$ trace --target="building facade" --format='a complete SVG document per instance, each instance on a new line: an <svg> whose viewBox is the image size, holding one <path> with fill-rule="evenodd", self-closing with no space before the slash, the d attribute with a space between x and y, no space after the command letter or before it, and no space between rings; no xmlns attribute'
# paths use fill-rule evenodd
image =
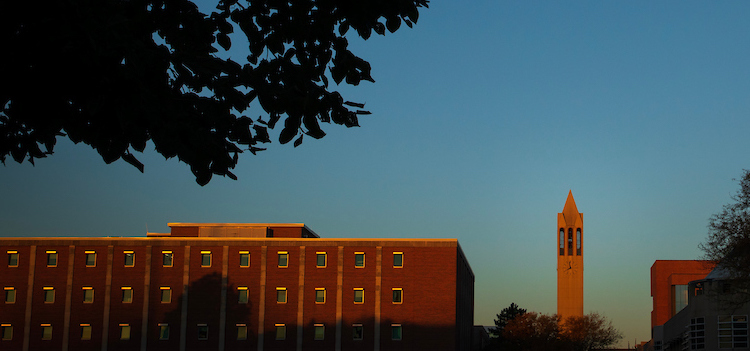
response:
<svg viewBox="0 0 750 351"><path fill-rule="evenodd" d="M5 350L442 350L469 350L471 346L474 275L456 239L322 239L303 224L186 224L170 223L171 233L153 234L138 238L0 238L0 253L7 255L5 264L0 263L0 274L6 302L0 305L0 349Z"/></svg>
<svg viewBox="0 0 750 351"><path fill-rule="evenodd" d="M688 284L692 281L702 279L712 271L714 265L708 261L696 260L656 260L650 269L651 283L651 292L653 307L651 314L651 328L662 325L686 306L688 302Z"/></svg>
<svg viewBox="0 0 750 351"><path fill-rule="evenodd" d="M748 316L750 316L750 304L748 300L746 280L741 284L737 281L730 279L721 268L716 268L704 278L690 282L687 286L687 292L688 301L685 307L679 311L662 325L654 328L654 350L663 351L688 350L731 350L746 351L750 350L750 345L748 329Z"/></svg>
<svg viewBox="0 0 750 351"><path fill-rule="evenodd" d="M562 213L558 213L558 219L557 223L558 233L556 254L557 258L557 314L564 319L571 316L583 316L583 253L583 214L578 212L571 190L566 200Z"/></svg>

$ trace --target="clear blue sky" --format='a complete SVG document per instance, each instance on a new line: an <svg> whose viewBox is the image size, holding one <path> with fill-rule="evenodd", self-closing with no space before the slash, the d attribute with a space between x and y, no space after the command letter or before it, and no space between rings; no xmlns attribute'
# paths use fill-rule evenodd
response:
<svg viewBox="0 0 750 351"><path fill-rule="evenodd" d="M729 201L744 168L750 168L750 1L586 1L564 2L510 1L436 1L421 14L418 26L364 42L352 39L353 51L372 63L376 84L338 88L349 100L364 102L373 115L361 119L361 129L325 125L328 136L321 140L306 139L300 148L276 144L257 156L243 155L236 171L239 181L216 177L205 187L197 186L187 166L149 152L138 156L146 165L145 175L121 160L107 166L89 147L60 139L54 157L37 161L36 167L10 162L0 169L0 236L135 236L168 231L167 222L303 222L324 237L387 238L458 238L476 275L475 294L475 323L491 325L495 314L512 302L535 312L556 312L556 214L562 210L569 189L585 219L585 311L605 314L626 335L622 345L650 339L649 269L656 259L696 259L702 254L696 246L705 238L707 219Z"/></svg>

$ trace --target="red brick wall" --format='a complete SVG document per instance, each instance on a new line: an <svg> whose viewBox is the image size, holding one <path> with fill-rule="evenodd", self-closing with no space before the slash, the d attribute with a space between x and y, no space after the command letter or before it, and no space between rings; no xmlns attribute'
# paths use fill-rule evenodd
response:
<svg viewBox="0 0 750 351"><path fill-rule="evenodd" d="M32 315L30 329L30 350L53 349L60 349L62 345L67 279L67 269L69 250L69 246L37 246L34 282L32 296ZM50 304L44 302L44 294L43 287L50 286L55 288L55 302ZM52 340L41 340L42 332L41 324L51 324L53 328L53 335ZM47 257L46 252L52 250L57 251L57 267L47 267ZM22 333L17 335L21 337Z"/></svg>
<svg viewBox="0 0 750 351"><path fill-rule="evenodd" d="M147 247L132 245L116 245L113 252L111 297L108 339L108 350L132 350L140 347L141 323L144 300L144 277L146 265ZM119 324L129 324L131 329L130 340L120 340L120 333ZM132 303L122 303L122 286L128 286L132 288ZM133 251L135 255L134 267L125 267L125 256L124 251Z"/></svg>
<svg viewBox="0 0 750 351"><path fill-rule="evenodd" d="M11 324L13 328L13 339L8 341L0 341L3 349L13 349L20 350L23 344L24 329L28 278L30 265L30 246L0 246L0 275L2 288L7 287L14 287L16 291L16 299L14 304L6 304L0 301L0 324ZM18 252L19 256L18 267L8 267L8 259L7 250L13 250ZM0 295L4 302L4 290Z"/></svg>
<svg viewBox="0 0 750 351"><path fill-rule="evenodd" d="M267 350L288 350L295 349L297 335L296 330L299 281L299 256L300 250L298 246L269 246L267 250L267 256L266 269L267 275L265 293L265 304L264 345ZM275 340L275 324L286 324L286 340ZM284 287L287 291L287 302L282 304L276 302L277 287ZM278 251L286 251L288 255L288 265L285 269L278 266Z"/></svg>
<svg viewBox="0 0 750 351"><path fill-rule="evenodd" d="M435 350L453 350L455 346L454 332L456 315L456 305L455 301L456 291L456 247L383 247L382 260L381 350L412 350L416 349ZM401 323L403 332L403 338L400 342L391 340L391 323ZM392 288L403 288L403 304L392 304ZM403 268L393 268L393 252L403 252Z"/></svg>
<svg viewBox="0 0 750 351"><path fill-rule="evenodd" d="M304 322L303 349L333 350L335 346L336 326L337 273L338 269L338 246L307 246L305 257L305 281ZM326 288L326 300L324 304L315 304L315 288ZM314 340L314 327L315 323L324 324L325 330L324 340ZM327 252L327 263L325 268L316 268L316 252Z"/></svg>
<svg viewBox="0 0 750 351"><path fill-rule="evenodd" d="M185 246L154 246L152 249L150 290L149 295L149 319L147 348L151 349L166 350L179 350L180 330L180 325L182 314L183 282L185 251ZM160 287L171 287L172 298L170 303L160 303L161 295ZM167 324L169 328L169 340L159 340L159 323ZM163 266L163 251L172 251L172 267Z"/></svg>
<svg viewBox="0 0 750 351"><path fill-rule="evenodd" d="M102 338L103 314L106 291L107 262L108 250L107 246L81 247L75 247L74 262L74 270L71 295L69 350L90 350L101 349ZM93 303L83 303L83 290L85 286L94 288L94 298ZM87 267L85 260L85 251L96 251L96 267ZM81 324L91 324L92 332L90 340L81 340Z"/></svg>
<svg viewBox="0 0 750 351"><path fill-rule="evenodd" d="M272 233L272 237L277 238L302 238L302 227L271 227Z"/></svg>
<svg viewBox="0 0 750 351"><path fill-rule="evenodd" d="M260 294L258 287L260 280L261 247L255 246L230 246L228 254L228 282L227 293L226 340L225 346L227 351L236 350L248 350L256 347L257 343L258 317ZM248 287L248 304L238 304L237 286ZM239 266L239 251L250 251L250 266L244 268ZM248 332L247 340L237 340L237 331L236 326L238 324L246 324Z"/></svg>
<svg viewBox="0 0 750 351"><path fill-rule="evenodd" d="M264 350L295 350L297 343L297 324L300 264L304 264L303 349L308 350L330 350L336 346L336 315L339 245L343 245L343 267L341 349L373 350L375 342L375 312L378 245L384 245L382 241L303 241L292 245L288 242L271 239L259 241L217 240L152 239L72 240L75 245L71 296L69 350L101 350L107 270L112 273L108 339L108 350L140 349L144 296L148 292L148 349L179 350L182 313L182 290L185 245L190 245L188 310L186 344L188 350L218 349L219 341L224 336L226 350L255 349L257 342L260 292L262 246L267 245L264 318ZM473 276L455 247L444 243L407 243L403 246L383 246L381 250L380 331L379 342L381 350L452 350L456 348L460 328L455 323L465 306L473 306ZM30 343L31 349L60 349L64 322L69 245L47 246L37 247ZM3 256L8 249L18 250L20 258L19 267L11 268L0 260L0 275L3 286L16 286L16 304L0 304L0 323L13 323L14 340L0 344L0 350L18 350L22 344L29 262L29 244L16 247L1 246ZM223 258L223 245L228 245L225 336L219 335ZM54 330L53 341L41 341L41 323L51 323ZM55 304L43 304L43 286L55 286ZM237 286L248 286L249 302L246 306L237 303ZM364 341L352 341L352 326L356 322L364 326ZM80 340L80 323L92 324L92 340ZM119 340L119 323L131 324L131 340ZM197 326L200 322L209 325L209 340L197 340ZM46 267L46 250L57 250L58 267ZM236 323L247 324L248 340L236 341ZM286 340L275 341L275 323L287 324ZM403 340L391 341L391 323L402 324ZM171 286L172 298L170 303L160 303L160 286ZM94 304L83 304L83 286L94 287ZM314 340L315 323L323 323L327 329L324 341ZM90 250L97 251L96 267L85 267L85 252ZM169 323L170 340L158 340L159 323ZM327 252L327 267L316 269L316 254L319 250ZM239 251L250 251L250 268L239 267ZM287 288L287 304L276 304L276 287ZM122 303L122 286L132 286L133 303ZM124 253L127 249L135 253L135 267L124 267ZM162 250L173 252L173 267L162 267ZM212 251L212 267L201 267L201 251ZM403 304L392 304L392 288L403 288ZM326 304L315 304L316 287L326 288ZM354 304L354 287L365 290L365 304ZM277 263L277 251L288 252L288 267L280 268ZM365 252L365 268L354 267L355 252ZM403 253L403 268L393 268L393 251ZM149 268L150 288L147 292L144 286L148 251L152 254ZM108 245L113 245L112 266L107 267ZM304 262L300 262L300 247L304 244ZM472 286L458 289L456 284Z"/></svg>

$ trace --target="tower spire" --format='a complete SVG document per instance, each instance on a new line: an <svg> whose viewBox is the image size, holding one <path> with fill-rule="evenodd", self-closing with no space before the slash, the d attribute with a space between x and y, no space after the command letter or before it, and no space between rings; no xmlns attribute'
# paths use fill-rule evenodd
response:
<svg viewBox="0 0 750 351"><path fill-rule="evenodd" d="M565 222L567 226L575 226L580 225L578 221L580 217L575 201L572 194L572 190L570 190L568 195L562 212Z"/></svg>

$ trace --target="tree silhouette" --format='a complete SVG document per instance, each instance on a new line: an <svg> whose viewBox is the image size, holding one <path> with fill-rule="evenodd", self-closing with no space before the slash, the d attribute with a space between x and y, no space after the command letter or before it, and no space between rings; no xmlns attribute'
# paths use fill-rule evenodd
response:
<svg viewBox="0 0 750 351"><path fill-rule="evenodd" d="M610 347L622 338L621 333L605 318L597 313L580 316L572 316L562 320L559 315L549 315L530 312L519 314L505 325L503 332L504 343L503 350L546 351L585 351Z"/></svg>
<svg viewBox="0 0 750 351"><path fill-rule="evenodd" d="M731 290L732 294L724 294L721 298L727 302L740 305L750 301L750 182L750 170L744 170L744 176L739 180L740 188L732 197L733 203L725 205L720 213L715 214L710 218L708 236L705 242L700 245L705 254L704 258L711 261L720 269L727 286L732 286Z"/></svg>
<svg viewBox="0 0 750 351"><path fill-rule="evenodd" d="M270 142L269 130L284 118L278 141L299 146L304 135L319 139L325 135L319 122L358 126L358 115L369 114L360 103L348 102L329 86L329 79L357 86L363 80L373 82L370 64L348 50L347 32L369 39L373 31L381 36L417 22L420 7L427 7L428 0L294 0L220 0L214 12L205 15L191 0L66 0L42 2L0 1L0 40L3 44L0 89L0 161L5 162L7 156L20 163L52 155L57 137L66 136L76 143L82 142L97 150L107 164L122 158L143 172L144 166L132 153L144 151L149 140L165 158L175 157L189 165L199 184L206 185L214 174L237 179L230 171L238 163L238 153L263 151L257 144ZM245 42L249 56L240 62L220 56L239 42ZM256 100L267 116L252 118L243 114Z"/></svg>

